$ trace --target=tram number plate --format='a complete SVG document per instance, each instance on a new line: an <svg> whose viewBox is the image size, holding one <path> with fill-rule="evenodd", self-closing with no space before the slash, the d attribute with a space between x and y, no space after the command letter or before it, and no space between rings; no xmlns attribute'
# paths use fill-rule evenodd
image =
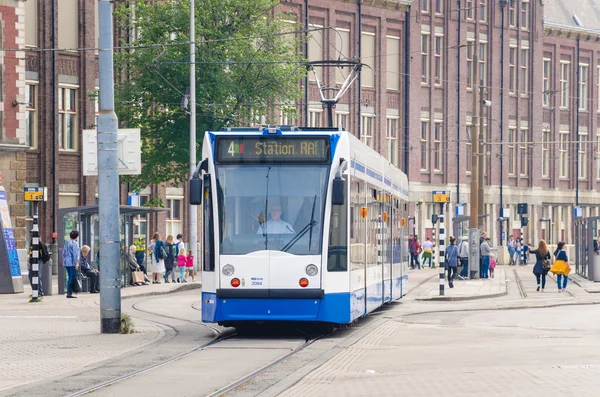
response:
<svg viewBox="0 0 600 397"><path fill-rule="evenodd" d="M217 154L216 159L218 163L271 163L275 162L314 163L325 163L329 162L330 153L328 137L298 137L278 136L274 137L264 136L239 136L235 137L217 137Z"/></svg>
<svg viewBox="0 0 600 397"><path fill-rule="evenodd" d="M446 203L450 202L450 192L448 191L433 191L433 202L436 203Z"/></svg>

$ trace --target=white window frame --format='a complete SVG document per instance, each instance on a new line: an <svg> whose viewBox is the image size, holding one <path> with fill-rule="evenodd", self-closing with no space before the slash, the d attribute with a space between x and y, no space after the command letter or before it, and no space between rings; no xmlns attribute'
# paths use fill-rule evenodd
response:
<svg viewBox="0 0 600 397"><path fill-rule="evenodd" d="M444 0L434 0L435 6L434 6L432 11L436 14L439 15L443 14L443 4Z"/></svg>
<svg viewBox="0 0 600 397"><path fill-rule="evenodd" d="M551 59L543 58L542 67L542 105L545 107L550 107L550 99L551 83L552 85L551 78L552 74L551 73Z"/></svg>
<svg viewBox="0 0 600 397"><path fill-rule="evenodd" d="M549 128L543 128L542 131L542 177L550 177L550 143L551 132Z"/></svg>
<svg viewBox="0 0 600 397"><path fill-rule="evenodd" d="M444 155L442 143L444 139L443 138L443 124L441 120L435 120L433 124L432 136L432 140L433 146L432 151L434 159L433 164L434 171L438 173L443 172L444 168L443 165Z"/></svg>
<svg viewBox="0 0 600 397"><path fill-rule="evenodd" d="M58 128L62 127L62 131L59 130L59 151L74 152L78 151L79 137L78 130L79 132L78 123L79 86L73 85L66 85L62 84L57 88L59 89L58 108L58 117L59 119ZM73 133L73 148L67 148L68 136L66 133L67 129L67 120L69 116L73 116L72 135ZM74 109L65 109L65 97L66 90L70 90L74 96L73 102L74 104Z"/></svg>
<svg viewBox="0 0 600 397"><path fill-rule="evenodd" d="M522 126L519 130L520 135L519 146L520 162L520 166L519 170L520 176L528 176L529 172L528 163L528 137L529 129Z"/></svg>
<svg viewBox="0 0 600 397"><path fill-rule="evenodd" d="M375 148L374 144L374 140L376 125L376 119L374 114L364 113L361 116L361 141L368 146L373 149Z"/></svg>
<svg viewBox="0 0 600 397"><path fill-rule="evenodd" d="M465 150L466 156L465 161L465 165L466 175L470 175L472 171L472 150L471 139L473 132L473 126L471 123L467 123L466 127L467 137Z"/></svg>
<svg viewBox="0 0 600 397"><path fill-rule="evenodd" d="M596 179L600 181L600 133L596 133L596 152L595 156L596 166Z"/></svg>
<svg viewBox="0 0 600 397"><path fill-rule="evenodd" d="M509 94L516 94L518 88L517 79L517 71L518 51L518 47L514 46L509 46L509 61L508 59L509 66Z"/></svg>
<svg viewBox="0 0 600 397"><path fill-rule="evenodd" d="M478 20L483 23L487 23L487 1L485 0L475 0L478 1Z"/></svg>
<svg viewBox="0 0 600 397"><path fill-rule="evenodd" d="M434 85L439 86L443 85L443 52L444 38L443 34L435 34L434 37L433 53L434 61Z"/></svg>
<svg viewBox="0 0 600 397"><path fill-rule="evenodd" d="M166 235L171 235L176 236L177 233L182 233L183 229L183 218L184 200L184 196L167 196L165 204L168 210L166 214L166 219L165 223ZM179 203L179 218L173 218L173 207L172 203L177 200ZM179 224L178 232L176 233L173 228L174 224ZM168 203L171 202L171 204Z"/></svg>
<svg viewBox="0 0 600 397"><path fill-rule="evenodd" d="M310 107L308 112L309 118L309 124L308 122L309 127L313 128L317 128L321 127L323 110L321 109L310 109Z"/></svg>
<svg viewBox="0 0 600 397"><path fill-rule="evenodd" d="M336 111L335 116L335 127L338 128L340 127L340 123L342 124L341 127L345 129L346 130L348 130L348 122L350 113L348 112L340 111Z"/></svg>
<svg viewBox="0 0 600 397"><path fill-rule="evenodd" d="M569 139L569 131L559 131L559 178L564 179L568 179L569 167L568 145Z"/></svg>
<svg viewBox="0 0 600 397"><path fill-rule="evenodd" d="M478 75L479 81L483 81L484 86L487 86L487 62L488 46L488 42L484 40L480 40L478 44L478 52L479 56L478 63L479 71ZM483 47L483 52L482 50Z"/></svg>
<svg viewBox="0 0 600 397"><path fill-rule="evenodd" d="M597 110L599 114L600 112L600 65L598 65L597 68L597 72L596 76L597 84L596 91L597 91L596 95L597 101Z"/></svg>
<svg viewBox="0 0 600 397"><path fill-rule="evenodd" d="M570 87L569 86L570 62L561 60L560 63L560 81L559 79L560 85L560 109L569 109L569 91Z"/></svg>
<svg viewBox="0 0 600 397"><path fill-rule="evenodd" d="M512 127L512 126L508 128L509 134L508 152L509 166L509 175L513 176L517 174L517 152L516 148L517 130L516 126Z"/></svg>
<svg viewBox="0 0 600 397"><path fill-rule="evenodd" d="M520 0L520 6L519 11L520 19L519 23L522 30L529 30L529 25L530 9L531 9L530 5L529 0ZM525 23L522 22L525 21Z"/></svg>
<svg viewBox="0 0 600 397"><path fill-rule="evenodd" d="M137 236L146 237L147 227L148 226L147 219L147 215L145 214L143 215L142 214L134 216L134 237ZM139 194L139 206L142 206L149 201L150 197L148 194ZM135 233L136 223L138 228L137 231L139 233Z"/></svg>
<svg viewBox="0 0 600 397"><path fill-rule="evenodd" d="M398 129L399 117L395 116L387 116L386 121L386 157L394 166L398 166Z"/></svg>
<svg viewBox="0 0 600 397"><path fill-rule="evenodd" d="M324 50L326 45L325 34L325 30L314 30L323 28L323 26L309 22L309 26L312 31L309 33L307 38L308 42L308 55L309 61L319 61L324 59ZM315 74L319 77L320 81L324 80L323 72L323 68L319 66L314 66L314 73L309 73L309 81L315 82ZM316 46L320 47L320 59L311 59L312 52L311 47ZM313 34L320 34L321 40L321 44L314 38Z"/></svg>
<svg viewBox="0 0 600 397"><path fill-rule="evenodd" d="M579 63L579 78L578 87L579 93L578 91L579 97L579 111L588 111L588 79L589 65L584 63Z"/></svg>
<svg viewBox="0 0 600 397"><path fill-rule="evenodd" d="M430 39L430 33L421 31L421 42L420 46L421 54L421 85L428 85L430 80L430 46L431 48Z"/></svg>
<svg viewBox="0 0 600 397"><path fill-rule="evenodd" d="M528 72L529 60L530 52L528 47L523 47L520 49L519 60L519 92L522 97L527 97L529 93L529 77Z"/></svg>
<svg viewBox="0 0 600 397"><path fill-rule="evenodd" d="M430 1L431 0L420 0L420 5L421 13L428 14L430 11L431 6Z"/></svg>
<svg viewBox="0 0 600 397"><path fill-rule="evenodd" d="M420 166L422 172L429 172L429 147L430 123L428 119L420 119L420 145L421 161Z"/></svg>
<svg viewBox="0 0 600 397"><path fill-rule="evenodd" d="M475 41L467 39L466 50L467 82L466 86L467 90L472 90L474 85L478 84L473 81L474 73L474 64L473 66L474 57L473 57L475 49Z"/></svg>
<svg viewBox="0 0 600 397"><path fill-rule="evenodd" d="M466 5L465 16L467 20L471 20L475 19L473 17L474 13L473 12L475 8L475 0L466 0Z"/></svg>
<svg viewBox="0 0 600 397"><path fill-rule="evenodd" d="M508 23L509 27L516 27L517 25L516 14L517 0L509 0L508 3Z"/></svg>
<svg viewBox="0 0 600 397"><path fill-rule="evenodd" d="M577 173L580 181L586 181L588 178L588 153L587 149L588 133L580 131L578 137L579 141L578 148L578 168Z"/></svg>
<svg viewBox="0 0 600 397"><path fill-rule="evenodd" d="M26 105L26 140L25 144L35 150L38 146L38 139L39 135L38 130L38 94L39 82L30 81L26 81L25 91L26 93L25 101ZM27 134L27 126L29 126L29 134Z"/></svg>

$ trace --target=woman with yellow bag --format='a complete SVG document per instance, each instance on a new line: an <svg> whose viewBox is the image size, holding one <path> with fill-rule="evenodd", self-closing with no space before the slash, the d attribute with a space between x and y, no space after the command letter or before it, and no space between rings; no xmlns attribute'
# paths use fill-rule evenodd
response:
<svg viewBox="0 0 600 397"><path fill-rule="evenodd" d="M565 291L568 281L568 274L570 273L571 269L569 264L564 242L559 242L556 249L555 254L555 262L550 271L555 274L557 278L558 290L559 293Z"/></svg>

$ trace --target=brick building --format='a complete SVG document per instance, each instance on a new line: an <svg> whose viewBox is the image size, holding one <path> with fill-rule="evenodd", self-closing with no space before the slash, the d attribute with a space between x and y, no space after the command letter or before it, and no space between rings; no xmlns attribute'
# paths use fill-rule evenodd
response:
<svg viewBox="0 0 600 397"><path fill-rule="evenodd" d="M570 230L576 187L580 204L585 206L585 214L598 214L600 177L598 112L599 108L600 23L592 4L600 7L600 0L585 3L560 0L544 4L538 1L442 0L286 0L278 8L297 29L325 27L322 31L312 31L306 48L300 48L310 60L359 58L368 66L336 107L334 123L352 131L409 175L412 202L424 199L424 205L414 206L418 234L424 235L431 226L431 214L439 210L432 203L431 190L451 190L453 199L446 211L453 215L455 203L468 203L471 167L469 134L473 120L472 91L478 87L472 73L483 79L491 106L485 109L486 162L485 227L497 243L500 201L513 212L508 231L518 233L517 202L530 203L530 226L525 233L531 241L548 236L547 223L539 223L540 218L552 218L552 236L572 241ZM3 72L3 86L3 132L0 150L7 151L5 142L28 144L26 184L47 186L52 200L40 207L42 239L49 241L58 227L56 216L57 208L96 203L97 178L81 176L81 130L95 126L97 103L92 94L98 88L96 1L72 0L0 0L14 13L15 31L23 30L27 51L21 58L4 50ZM152 186L141 192L141 202L155 197L164 200L169 213L138 220L136 231L155 230L167 235L187 230L184 187ZM293 121L282 116L269 121L282 124L325 126L326 121L312 73L302 84L306 93L299 103L299 118ZM11 151L1 157L0 167L14 174L13 216L27 208L16 200L23 181L23 155ZM333 87L342 83L349 70L315 69L326 86ZM17 40L7 45L10 35L3 35L3 48L24 45ZM127 203L127 185L121 188L121 203ZM27 63L23 78L19 75L20 61ZM14 96L27 105L10 106ZM20 12L25 13L25 26L17 19ZM24 247L25 231L20 232L20 244ZM3 20L11 13L2 8Z"/></svg>

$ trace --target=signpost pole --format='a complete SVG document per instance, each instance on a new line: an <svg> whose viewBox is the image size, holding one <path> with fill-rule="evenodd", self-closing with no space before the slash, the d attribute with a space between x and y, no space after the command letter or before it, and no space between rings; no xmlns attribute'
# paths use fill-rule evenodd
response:
<svg viewBox="0 0 600 397"><path fill-rule="evenodd" d="M40 279L39 264L39 240L38 217L38 204L37 200L32 202L33 208L33 226L32 233L33 231L32 240L31 267L32 292L32 296L29 302L40 302L41 298L39 295L39 283Z"/></svg>

